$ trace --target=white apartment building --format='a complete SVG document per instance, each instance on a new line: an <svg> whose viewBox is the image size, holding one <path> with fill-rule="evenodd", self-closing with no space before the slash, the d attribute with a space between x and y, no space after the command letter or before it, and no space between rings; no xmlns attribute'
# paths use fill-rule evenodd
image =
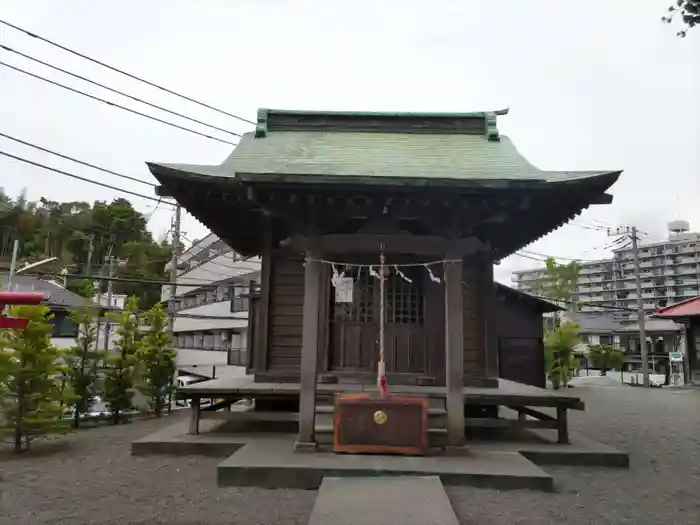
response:
<svg viewBox="0 0 700 525"><path fill-rule="evenodd" d="M248 294L250 282L259 282L260 261L258 257L244 258L237 254L213 233L196 242L180 256L174 307L176 314L174 325L174 340L176 352L176 363L179 369L191 371L195 367L221 367L228 365L239 367L245 366L247 362ZM170 286L162 286L161 301L170 301Z"/></svg>
<svg viewBox="0 0 700 525"><path fill-rule="evenodd" d="M700 233L689 232L689 223L685 221L673 221L668 225L669 235L667 240L648 244L639 244L639 255L642 292L645 311L652 312L660 307L700 295ZM613 257L609 259L581 262L581 272L575 299L581 303L581 311L594 311L603 306L615 306L633 309L637 307L637 298L632 247L613 250ZM544 268L514 272L512 278L518 289L533 292L535 283L547 273ZM629 312L629 316L634 317L634 312Z"/></svg>

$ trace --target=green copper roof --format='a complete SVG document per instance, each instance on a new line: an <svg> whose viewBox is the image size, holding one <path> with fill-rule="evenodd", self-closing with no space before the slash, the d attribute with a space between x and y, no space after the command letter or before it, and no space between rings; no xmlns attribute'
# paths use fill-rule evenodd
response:
<svg viewBox="0 0 700 525"><path fill-rule="evenodd" d="M311 112L273 110L259 110L257 131L244 134L236 148L221 166L206 166L163 164L149 165L154 175L161 175L165 167L171 175L250 181L259 181L344 183L350 181L360 183L418 184L463 183L471 184L504 182L543 183L576 181L607 175L617 178L620 172L602 171L543 171L530 164L517 150L510 139L499 134L496 125L496 117L505 111L446 114L414 113L393 113Z"/></svg>

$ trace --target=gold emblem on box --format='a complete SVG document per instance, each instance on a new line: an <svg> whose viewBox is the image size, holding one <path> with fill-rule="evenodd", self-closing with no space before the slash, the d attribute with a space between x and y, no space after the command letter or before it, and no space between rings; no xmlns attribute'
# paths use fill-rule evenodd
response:
<svg viewBox="0 0 700 525"><path fill-rule="evenodd" d="M379 410L374 413L373 417L375 422L379 425L383 425L387 422L388 418L387 414L383 411Z"/></svg>

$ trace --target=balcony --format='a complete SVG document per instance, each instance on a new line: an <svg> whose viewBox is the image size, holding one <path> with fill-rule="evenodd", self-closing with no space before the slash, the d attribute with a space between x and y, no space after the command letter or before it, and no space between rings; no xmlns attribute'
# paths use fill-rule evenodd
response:
<svg viewBox="0 0 700 525"><path fill-rule="evenodd" d="M249 306L249 300L247 296L250 292L250 287L246 285L235 285L223 284L214 290L202 291L176 299L173 306L175 312L215 303L230 301L230 312L233 313L247 311Z"/></svg>

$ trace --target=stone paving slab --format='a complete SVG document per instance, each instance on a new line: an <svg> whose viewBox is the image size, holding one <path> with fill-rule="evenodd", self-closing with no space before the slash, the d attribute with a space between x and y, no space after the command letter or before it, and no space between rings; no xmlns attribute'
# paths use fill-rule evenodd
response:
<svg viewBox="0 0 700 525"><path fill-rule="evenodd" d="M276 438L261 438L250 442L217 466L217 477L219 486L252 486L274 488L318 489L325 476L344 477L413 476L438 476L445 485L466 485L504 489L519 489L528 488L549 491L553 490L553 478L539 467L518 453L480 451L476 450L467 455L449 456L406 457L385 455L365 455L335 454L329 451L321 451L313 453L294 453L291 440Z"/></svg>
<svg viewBox="0 0 700 525"><path fill-rule="evenodd" d="M383 477L342 478L328 477L324 478L309 520L310 525L460 525L450 503L439 477L432 477Z"/></svg>

